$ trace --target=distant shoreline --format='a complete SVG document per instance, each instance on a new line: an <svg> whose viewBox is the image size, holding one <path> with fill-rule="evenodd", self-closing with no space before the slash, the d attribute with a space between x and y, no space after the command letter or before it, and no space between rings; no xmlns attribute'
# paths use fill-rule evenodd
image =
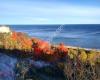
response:
<svg viewBox="0 0 100 80"><path fill-rule="evenodd" d="M65 47L71 49L76 49L74 50L79 49L83 49L87 51L89 51L93 50L97 52L100 52L100 49L97 49L93 48L95 49L89 48L85 48L73 46L69 46L65 45ZM56 45L54 46L59 46L57 45Z"/></svg>
<svg viewBox="0 0 100 80"><path fill-rule="evenodd" d="M88 50L86 51L94 50L98 52L100 52L100 49L98 49L86 48L77 47L71 46L66 46L66 47L75 49L79 49L77 48L81 49Z"/></svg>

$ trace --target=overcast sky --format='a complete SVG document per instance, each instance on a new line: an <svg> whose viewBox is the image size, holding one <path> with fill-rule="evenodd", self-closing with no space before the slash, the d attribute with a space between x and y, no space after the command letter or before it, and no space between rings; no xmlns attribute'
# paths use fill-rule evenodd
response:
<svg viewBox="0 0 100 80"><path fill-rule="evenodd" d="M100 24L100 0L0 0L0 24Z"/></svg>

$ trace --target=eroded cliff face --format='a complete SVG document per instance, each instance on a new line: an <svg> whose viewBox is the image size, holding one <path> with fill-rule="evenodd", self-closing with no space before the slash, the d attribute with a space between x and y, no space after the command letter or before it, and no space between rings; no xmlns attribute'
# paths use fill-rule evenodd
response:
<svg viewBox="0 0 100 80"><path fill-rule="evenodd" d="M0 33L11 33L11 29L7 26L0 26Z"/></svg>

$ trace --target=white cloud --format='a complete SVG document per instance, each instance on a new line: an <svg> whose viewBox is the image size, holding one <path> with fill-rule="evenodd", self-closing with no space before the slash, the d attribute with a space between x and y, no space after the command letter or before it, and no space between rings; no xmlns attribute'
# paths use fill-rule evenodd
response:
<svg viewBox="0 0 100 80"><path fill-rule="evenodd" d="M33 21L37 22L35 21L42 22L48 21L48 19L46 18L37 18L39 17L35 18L29 17L24 17L24 19L27 19Z"/></svg>
<svg viewBox="0 0 100 80"><path fill-rule="evenodd" d="M39 4L31 3L29 6L29 2L26 6L26 3L20 4L22 3L16 4L9 5L8 3L3 3L5 4L0 4L0 11L1 9L0 15L4 21L7 21L3 19L7 19L8 17L8 21L12 20L12 24L14 20L15 21L17 21L12 19L16 19L18 20L19 18L19 21L15 22L13 23L17 23L19 22L20 24L21 20L22 22L22 24L24 20L25 22L29 22L30 20L30 23L52 23L50 24L55 23L70 23L68 24L75 23L100 23L100 7L83 6L72 5L68 4L61 4L63 3L59 4L61 3L58 4L58 2L55 6L55 4L51 4L51 3L47 5L48 4ZM23 19L23 21L22 21L22 19Z"/></svg>

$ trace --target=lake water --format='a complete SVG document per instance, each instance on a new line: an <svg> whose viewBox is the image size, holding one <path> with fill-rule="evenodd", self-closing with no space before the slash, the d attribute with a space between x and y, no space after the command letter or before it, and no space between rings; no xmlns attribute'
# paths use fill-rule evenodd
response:
<svg viewBox="0 0 100 80"><path fill-rule="evenodd" d="M37 37L41 39L49 41L50 39L51 41L51 43L56 44L60 43L61 42L66 43L64 44L74 46L88 48L93 48L100 49L100 27L99 23L98 25L91 25L87 24L89 25L64 25L64 26L60 28L60 25L10 25L13 30L20 32L24 32L33 37ZM58 29L59 28L61 29Z"/></svg>

